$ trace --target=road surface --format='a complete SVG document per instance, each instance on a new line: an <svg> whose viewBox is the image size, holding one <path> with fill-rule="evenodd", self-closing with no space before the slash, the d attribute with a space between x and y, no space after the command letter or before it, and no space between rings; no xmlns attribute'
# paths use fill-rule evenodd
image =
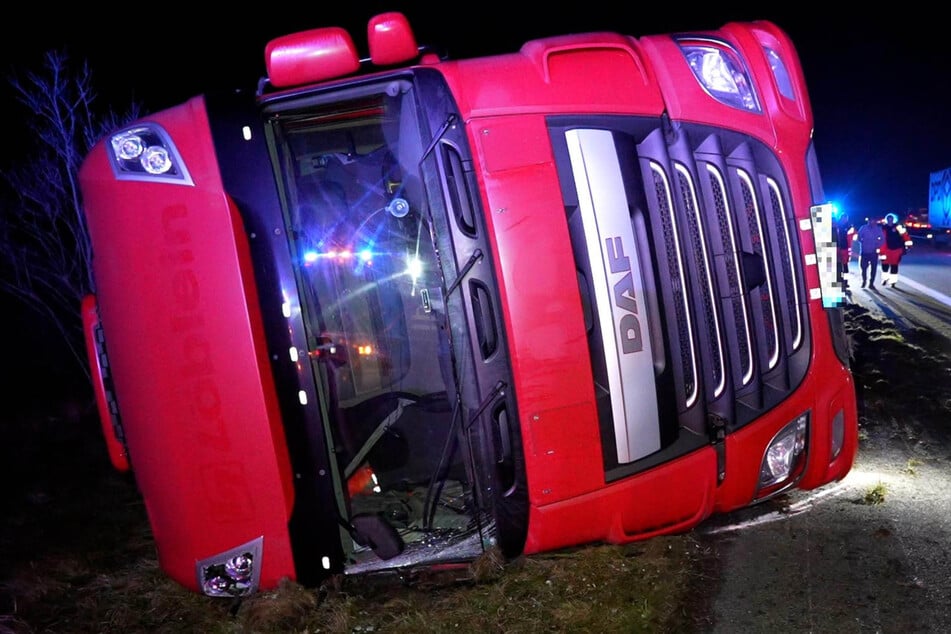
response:
<svg viewBox="0 0 951 634"><path fill-rule="evenodd" d="M882 315L893 321L900 329L927 328L944 337L949 343L942 351L951 353L951 250L934 248L925 244L915 243L903 259L899 267L899 280L895 287L881 285L881 270L877 276L875 285L866 289L861 289L861 277L857 262L853 261L850 266L850 299L873 313Z"/></svg>
<svg viewBox="0 0 951 634"><path fill-rule="evenodd" d="M795 492L783 498L704 522L696 531L706 549L706 577L712 586L703 615L695 619L700 633L741 634L800 632L821 633L951 633L951 415L944 426L922 423L915 414L915 398L928 398L929 389L947 400L946 409L951 410L951 369L942 374L922 361L905 359L897 371L906 375L902 384L873 389L857 384L861 433L860 448L855 467L843 481L812 492ZM891 320L902 333L919 328L932 330L944 336L924 339L934 344L921 355L951 352L951 288L951 258L946 269L934 264L930 254L920 249L901 264L898 287L862 289L857 264L853 265L852 301L876 315ZM907 407L880 408L882 400L906 398ZM925 376L915 376L917 366Z"/></svg>

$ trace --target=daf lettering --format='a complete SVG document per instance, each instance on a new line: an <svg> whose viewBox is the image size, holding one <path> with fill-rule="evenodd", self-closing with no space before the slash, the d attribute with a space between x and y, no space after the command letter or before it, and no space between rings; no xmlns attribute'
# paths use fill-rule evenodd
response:
<svg viewBox="0 0 951 634"><path fill-rule="evenodd" d="M620 338L623 354L639 353L643 348L640 323L637 315L638 311L629 257L624 254L621 238L615 236L605 240L605 246L610 269L612 274L623 273L623 276L614 283L613 288L614 303L620 309L627 311L616 324Z"/></svg>

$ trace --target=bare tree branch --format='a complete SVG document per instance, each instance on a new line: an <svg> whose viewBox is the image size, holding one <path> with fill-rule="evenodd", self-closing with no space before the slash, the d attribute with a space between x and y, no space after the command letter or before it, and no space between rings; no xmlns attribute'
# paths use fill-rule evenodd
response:
<svg viewBox="0 0 951 634"><path fill-rule="evenodd" d="M96 108L91 69L86 61L74 68L66 51L50 51L45 54L41 72L28 71L7 78L18 100L31 114L25 122L35 141L32 155L19 166L1 174L14 196L14 203L0 215L0 289L47 322L62 339L64 348L86 376L90 376L85 354L80 307L83 296L94 290L91 246L83 212L77 175L83 158L102 136L140 115L134 103L125 115L119 116L111 108L99 113Z"/></svg>

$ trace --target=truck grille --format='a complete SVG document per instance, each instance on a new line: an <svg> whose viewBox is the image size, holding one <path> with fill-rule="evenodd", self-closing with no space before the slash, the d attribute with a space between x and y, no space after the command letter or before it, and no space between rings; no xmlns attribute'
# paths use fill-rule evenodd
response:
<svg viewBox="0 0 951 634"><path fill-rule="evenodd" d="M680 409L693 407L693 387L701 381L706 405L729 421L728 427L741 426L785 397L803 379L808 351L804 349L806 315L797 224L789 202L791 198L777 158L755 139L708 128L683 126L678 135L652 133L638 147L640 162L649 164L650 186L645 186L647 214L663 224L663 243L655 248L665 254L666 270L657 272L660 285L670 280L672 304L664 309L677 325L679 333L676 353L685 387ZM657 144L658 139L669 140L674 135L674 143Z"/></svg>
<svg viewBox="0 0 951 634"><path fill-rule="evenodd" d="M781 401L802 381L808 364L809 350L797 223L782 166L769 148L755 139L716 128L693 125L672 126L669 121L602 117L593 126L577 119L551 129L557 156L562 150L568 159L558 161L583 302L593 311L589 322L589 347L605 445L616 447L616 456L606 451L607 469L648 458L652 462L689 449L683 430L695 431L694 438L708 438L710 420L724 421L727 431L743 426ZM623 305L643 298L639 318L649 324L650 344L634 351L624 348ZM619 257L638 259L637 267L619 267ZM656 414L656 430L647 433L645 419ZM631 274L630 301L617 288L625 287ZM645 400L644 383L654 386ZM645 364L643 355L652 355L652 363Z"/></svg>

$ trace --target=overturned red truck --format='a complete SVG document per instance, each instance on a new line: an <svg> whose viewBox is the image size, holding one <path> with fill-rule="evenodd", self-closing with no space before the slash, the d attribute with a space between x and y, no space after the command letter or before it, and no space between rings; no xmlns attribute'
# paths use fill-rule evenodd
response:
<svg viewBox="0 0 951 634"><path fill-rule="evenodd" d="M419 45L404 14L386 13L369 20L365 60L343 28L318 28L274 39L265 50L267 74L252 91L202 95L114 132L93 148L79 172L97 287L82 308L99 409L112 464L134 475L151 523L161 569L187 588L213 596L234 596L274 587L284 577L311 586L332 575L464 565L494 547L510 558L590 542L622 543L688 530L710 516L762 501L793 488L811 489L845 477L857 452L857 413L843 318L821 264L832 243L817 237L824 197L812 136L813 120L798 55L784 31L768 21L727 24L718 30L639 37L602 32L530 40L516 53L453 62Z"/></svg>

